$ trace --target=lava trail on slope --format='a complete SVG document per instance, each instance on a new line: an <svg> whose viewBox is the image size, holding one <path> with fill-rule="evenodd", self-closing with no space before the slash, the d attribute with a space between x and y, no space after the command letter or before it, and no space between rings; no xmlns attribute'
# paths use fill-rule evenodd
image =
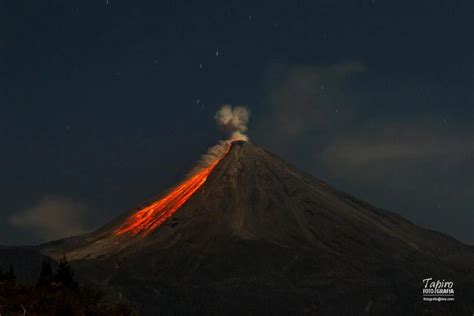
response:
<svg viewBox="0 0 474 316"><path fill-rule="evenodd" d="M140 235L145 236L157 229L160 225L173 215L205 182L215 167L223 157L220 157L207 166L203 168L170 191L166 196L136 212L127 218L123 224L113 231L113 235L122 235L128 233L132 235ZM230 148L230 143L227 143L226 155Z"/></svg>

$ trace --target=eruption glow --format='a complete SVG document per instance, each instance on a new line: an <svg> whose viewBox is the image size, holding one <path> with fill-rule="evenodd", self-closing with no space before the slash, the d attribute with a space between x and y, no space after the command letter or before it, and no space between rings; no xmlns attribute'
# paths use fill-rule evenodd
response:
<svg viewBox="0 0 474 316"><path fill-rule="evenodd" d="M197 167L189 175L186 180L181 183L161 199L132 214L117 228L113 231L113 235L122 235L128 233L132 235L140 234L145 236L157 229L163 223L173 215L206 181L208 177L215 167L225 155L229 152L232 141L241 140L247 141L248 137L244 133L247 129L247 124L249 119L250 113L246 107L238 106L233 108L229 105L224 105L217 112L215 118L218 125L226 131L230 133L230 140L226 141L222 141L217 145L209 149L207 154L203 155Z"/></svg>
<svg viewBox="0 0 474 316"><path fill-rule="evenodd" d="M133 214L119 227L112 233L115 235L121 235L127 233L134 235L140 234L145 236L152 232L175 213L205 182L212 171L222 158L221 156L207 166L196 172L192 176L181 183L164 197L163 198L140 210ZM230 148L230 143L228 143L226 154Z"/></svg>

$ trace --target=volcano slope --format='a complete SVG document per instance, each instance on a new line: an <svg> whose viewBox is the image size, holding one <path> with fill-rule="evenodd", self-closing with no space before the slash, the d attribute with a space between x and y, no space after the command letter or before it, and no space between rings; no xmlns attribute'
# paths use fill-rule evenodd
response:
<svg viewBox="0 0 474 316"><path fill-rule="evenodd" d="M175 214L149 235L113 234L133 212L90 234L45 244L40 247L42 253L57 258L64 253L73 263L79 277L88 282L119 292L138 304L143 314L182 313L288 313L401 315L406 314L472 314L474 307L473 276L474 249L442 234L418 227L397 214L379 209L337 190L290 165L272 154L248 142L233 142L229 151L216 166L205 182ZM455 302L422 302L422 281L426 278L454 281Z"/></svg>

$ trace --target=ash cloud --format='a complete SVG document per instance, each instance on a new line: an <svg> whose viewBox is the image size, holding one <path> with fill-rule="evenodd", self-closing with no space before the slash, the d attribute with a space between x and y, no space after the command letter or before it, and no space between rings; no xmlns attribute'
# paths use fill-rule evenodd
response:
<svg viewBox="0 0 474 316"><path fill-rule="evenodd" d="M87 209L83 204L61 196L52 195L48 195L39 200L35 205L19 211L9 217L8 222L15 227L32 232L38 236L42 241L61 238L79 234L86 232L85 226L83 224L82 219Z"/></svg>
<svg viewBox="0 0 474 316"><path fill-rule="evenodd" d="M209 148L206 154L202 155L196 166L191 171L187 177L191 176L203 168L207 167L218 159L220 159L226 154L228 147L232 141L241 140L248 141L248 137L245 133L248 129L247 125L250 118L250 112L246 106L237 106L233 107L229 104L225 104L217 111L214 117L219 128L230 134L228 140L220 140L218 144Z"/></svg>
<svg viewBox="0 0 474 316"><path fill-rule="evenodd" d="M231 105L226 104L221 107L217 112L215 116L216 121L219 127L226 132L230 133L230 141L241 140L248 141L248 136L244 134L247 130L247 126L250 116L250 111L244 106L235 106L233 109Z"/></svg>
<svg viewBox="0 0 474 316"><path fill-rule="evenodd" d="M189 172L187 176L191 176L200 170L207 167L218 159L224 158L231 141L240 140L248 141L249 137L245 134L250 117L250 112L246 106L237 106L233 107L228 104L224 104L216 113L214 117L218 127L229 134L229 139L224 140L220 140L218 144L209 148L205 154L201 156L196 166Z"/></svg>

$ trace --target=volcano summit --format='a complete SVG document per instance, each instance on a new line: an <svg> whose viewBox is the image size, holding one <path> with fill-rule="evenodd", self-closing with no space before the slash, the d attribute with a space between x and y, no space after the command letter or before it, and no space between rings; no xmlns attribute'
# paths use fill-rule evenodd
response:
<svg viewBox="0 0 474 316"><path fill-rule="evenodd" d="M82 280L119 292L138 304L143 314L166 313L287 313L344 314L454 314L472 311L474 250L448 236L418 227L395 213L379 209L333 188L327 184L297 169L276 156L249 142L233 141L225 155L219 160L189 189L180 189L187 180L163 196L159 201L125 215L93 233L41 245L39 251L56 259L64 254L71 260ZM422 301L422 280L427 278L452 280L456 287L456 304L427 304ZM187 199L166 200L177 191Z"/></svg>

